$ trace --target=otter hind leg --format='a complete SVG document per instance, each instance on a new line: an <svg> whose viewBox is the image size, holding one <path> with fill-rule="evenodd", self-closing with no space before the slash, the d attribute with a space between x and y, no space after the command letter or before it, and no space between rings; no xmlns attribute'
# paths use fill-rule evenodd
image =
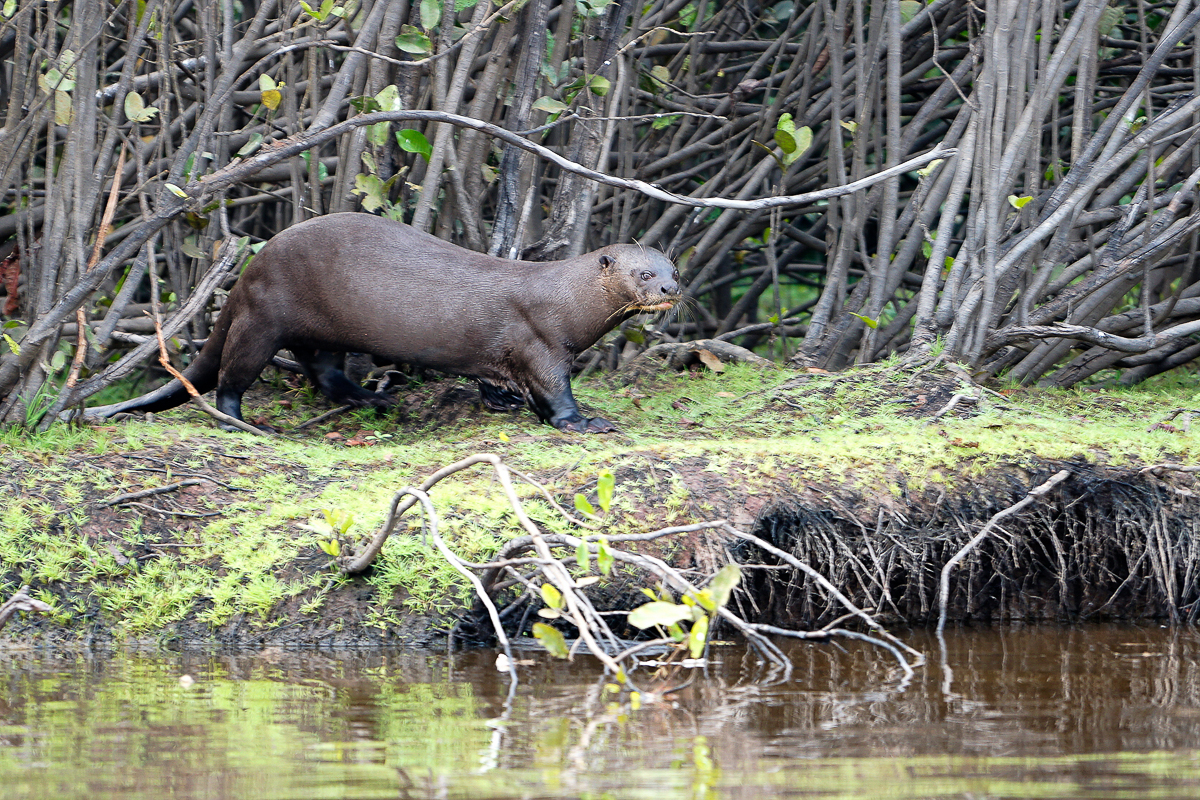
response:
<svg viewBox="0 0 1200 800"><path fill-rule="evenodd" d="M261 330L255 330L243 317L234 320L222 352L222 358L216 388L216 406L219 411L244 422L241 407L243 394L253 383L280 346L274 339L264 336ZM232 426L221 425L222 429L233 430Z"/></svg>
<svg viewBox="0 0 1200 800"><path fill-rule="evenodd" d="M292 348L293 353L309 381L316 387L334 404L385 409L394 405L394 401L385 395L369 391L348 378L343 369L343 354L335 352Z"/></svg>

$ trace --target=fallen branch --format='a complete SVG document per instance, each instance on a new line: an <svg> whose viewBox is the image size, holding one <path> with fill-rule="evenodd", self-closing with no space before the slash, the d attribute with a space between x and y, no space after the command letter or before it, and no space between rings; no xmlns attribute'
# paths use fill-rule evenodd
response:
<svg viewBox="0 0 1200 800"><path fill-rule="evenodd" d="M560 643L550 651L565 658L582 646L632 691L627 675L637 666L636 654L657 645L677 652L686 647L695 656L700 645L706 646L710 620L722 619L732 626L787 679L791 673L791 662L768 635L814 640L840 636L873 644L893 654L908 679L924 660L922 654L899 641L814 569L767 542L718 520L642 533L608 537L597 534L544 533L528 516L511 483L513 473L539 489L565 518L578 526L583 523L570 515L539 484L509 469L496 454L482 453L465 458L434 473L419 488L405 487L394 495L386 522L359 554L346 547L337 562L345 572L358 572L370 565L406 510L420 501L425 513L425 528L439 552L472 584L508 657L503 666L514 669L508 638L523 631L527 610L514 633L503 631L503 618L516 604L541 599L550 611L539 612L569 622L578 632L578 638L569 650L560 634L550 631ZM726 600L739 579L740 567L731 564L714 574L696 581L656 556L622 549L615 544L646 541L716 528L740 540L751 542L813 579L850 612L845 616L859 618L870 630L869 634L837 628L840 619L818 631L797 631L746 621L727 607ZM426 492L439 481L476 464L490 464L525 534L507 543L489 563L470 563L452 552L438 534L436 514ZM650 603L683 613L678 622L691 621L692 633L682 635L670 621L654 617L629 623L640 627L673 628L675 634L631 645L618 638L582 590L600 579L594 576L575 579L568 570L568 564L594 563L606 558L645 571L664 592L664 600ZM499 613L491 595L505 586L525 587L516 602ZM671 597L684 597L685 605L673 605ZM546 637L548 630L535 628L535 636ZM497 588L501 575L512 576ZM568 552L556 558L553 548ZM700 588L710 582L721 589ZM536 557L521 556L532 549ZM606 575L612 567L601 568Z"/></svg>
<svg viewBox="0 0 1200 800"><path fill-rule="evenodd" d="M1042 497L1072 474L1070 470L1060 470L1048 480L1033 489L1019 502L995 514L975 536L965 545L946 563L941 571L939 589L939 619L936 631L941 634L946 624L949 592L949 576L952 570L976 547L988 536L1001 520L1018 512Z"/></svg>
<svg viewBox="0 0 1200 800"><path fill-rule="evenodd" d="M1193 320L1167 328L1159 332L1136 338L1123 337L1092 327L1063 323L1044 326L1016 326L999 331L990 336L985 346L985 352L993 352L1005 346L1028 341L1054 338L1073 339L1111 350L1129 353L1145 353L1178 339L1200 331L1200 320Z"/></svg>
<svg viewBox="0 0 1200 800"><path fill-rule="evenodd" d="M706 352L710 357L714 357L721 363L748 363L765 367L777 367L775 363L758 355L747 349L719 339L703 339L686 342L672 343L664 343L652 346L642 353L626 369L632 369L634 364L653 357L665 358L670 366L681 369L699 360L712 368L713 366L705 357Z"/></svg>
<svg viewBox="0 0 1200 800"><path fill-rule="evenodd" d="M199 485L205 481L201 479L188 479L159 487L116 495L101 502L100 506L113 506L148 497L168 493L189 486Z"/></svg>
<svg viewBox="0 0 1200 800"><path fill-rule="evenodd" d="M49 604L31 597L27 593L30 586L24 585L10 599L0 606L0 628L4 627L10 618L18 611L32 611L40 613L47 613L53 610Z"/></svg>

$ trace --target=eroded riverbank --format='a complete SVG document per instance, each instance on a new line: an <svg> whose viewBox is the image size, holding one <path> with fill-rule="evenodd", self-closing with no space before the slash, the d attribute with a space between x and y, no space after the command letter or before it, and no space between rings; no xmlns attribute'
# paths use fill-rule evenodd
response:
<svg viewBox="0 0 1200 800"><path fill-rule="evenodd" d="M988 521L1058 470L1069 470L1070 479L989 536L955 572L949 607L952 619L1190 618L1196 601L1196 465L1200 440L1189 424L1197 388L1184 382L1111 393L983 390L951 372L908 372L880 367L844 376L733 368L723 375L698 374L626 385L592 383L579 390L584 405L623 422L621 434L579 438L538 425L527 412L499 416L481 411L470 388L448 380L408 390L397 416L349 415L270 440L217 431L193 411L81 430L59 427L35 438L6 433L0 519L0 591L9 594L22 584L55 608L50 616L26 616L4 629L7 640L330 646L425 642L467 605L464 584L420 539L418 525L393 537L369 572L353 577L338 573L329 542L352 548L381 524L393 492L472 452L491 451L540 482L568 509L576 493L596 501L597 475L611 470L617 488L602 530L613 535L720 518L762 536L808 562L889 623L930 621L938 572ZM491 474L478 470L446 480L433 491L448 541L467 559L484 561L519 530ZM841 613L809 584L785 570L754 571L735 600L748 616L809 625ZM663 551L684 569L718 557L763 564L764 556L705 533ZM324 410L278 387L257 397L265 420L285 430ZM567 524L527 486L522 496L533 516L550 531ZM638 597L638 585L610 587L610 598ZM335 534L321 524L327 511L341 521Z"/></svg>

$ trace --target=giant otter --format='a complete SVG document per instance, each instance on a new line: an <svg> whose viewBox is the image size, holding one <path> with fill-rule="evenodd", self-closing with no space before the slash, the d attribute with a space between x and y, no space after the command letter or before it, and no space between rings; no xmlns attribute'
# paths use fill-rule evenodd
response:
<svg viewBox="0 0 1200 800"><path fill-rule="evenodd" d="M607 432L615 429L606 419L582 417L569 387L572 360L622 320L638 312L668 309L679 297L678 271L662 252L634 245L613 245L567 260L542 263L500 259L458 247L399 222L363 213L339 213L307 220L278 234L258 253L230 293L205 346L183 374L202 393L216 387L216 408L241 421L241 397L278 350L290 349L308 377L333 402L382 407L391 401L350 381L343 372L339 353L356 352L478 379L484 403L493 408L513 408L526 401L541 420L568 432ZM158 411L181 405L190 397L177 379L140 398L87 410L86 417L101 418L128 411Z"/></svg>

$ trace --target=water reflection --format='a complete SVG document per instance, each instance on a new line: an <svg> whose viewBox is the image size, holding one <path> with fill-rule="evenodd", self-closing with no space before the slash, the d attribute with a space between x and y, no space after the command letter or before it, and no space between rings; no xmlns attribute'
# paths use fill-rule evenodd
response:
<svg viewBox="0 0 1200 800"><path fill-rule="evenodd" d="M1200 793L1200 641L1192 629L1093 627L950 631L945 640L952 681L939 670L936 637L917 632L905 638L932 658L900 692L892 658L870 647L794 645L795 681L767 687L750 680L761 672L753 655L732 647L721 651L708 673L666 703L650 703L627 719L608 704L590 666L547 662L524 669L514 705L505 717L506 676L494 669L492 653L446 654L392 651L328 653L270 651L242 654L117 654L5 652L0 658L0 798L164 798L585 797L841 797L1177 797Z"/></svg>

